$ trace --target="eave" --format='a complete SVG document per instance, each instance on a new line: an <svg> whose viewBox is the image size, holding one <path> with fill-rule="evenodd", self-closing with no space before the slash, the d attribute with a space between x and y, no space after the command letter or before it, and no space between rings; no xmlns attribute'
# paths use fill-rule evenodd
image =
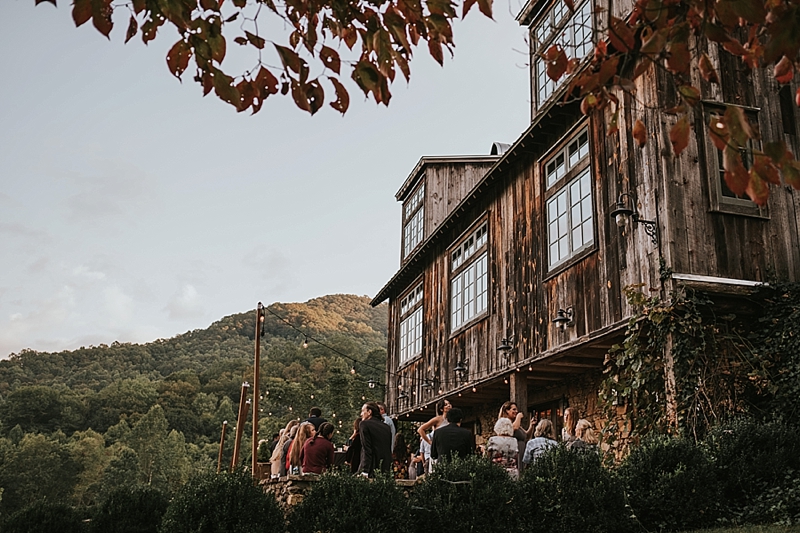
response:
<svg viewBox="0 0 800 533"><path fill-rule="evenodd" d="M419 161L395 195L396 199L402 203L415 187L426 166L432 164L472 163L488 163L496 161L500 156L484 155L462 155L458 156L422 156Z"/></svg>

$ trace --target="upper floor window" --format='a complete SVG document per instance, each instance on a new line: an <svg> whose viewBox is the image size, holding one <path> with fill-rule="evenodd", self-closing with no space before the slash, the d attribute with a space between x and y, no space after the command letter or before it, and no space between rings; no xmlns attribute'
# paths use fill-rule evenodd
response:
<svg viewBox="0 0 800 533"><path fill-rule="evenodd" d="M725 172L723 162L723 152L714 146L709 134L707 134L706 149L708 155L707 168L708 169L711 206L711 210L715 212L753 216L763 218L768 218L768 206L760 207L745 194L740 196L735 194L728 186L725 180ZM748 171L753 163L753 150L760 150L760 143L751 139L741 151L742 163ZM712 120L716 117L724 115L724 108L707 102L705 112L707 121ZM754 126L758 125L757 109L746 109L745 115L750 124Z"/></svg>
<svg viewBox="0 0 800 533"><path fill-rule="evenodd" d="M400 344L399 349L399 362L401 365L422 353L422 332L423 310L423 286L421 282L403 298L401 299L400 314L401 319L399 340Z"/></svg>
<svg viewBox="0 0 800 533"><path fill-rule="evenodd" d="M546 183L546 212L548 247L548 267L552 269L594 245L594 217L591 168L589 153L589 136L588 129L584 127L556 149L544 162L543 167Z"/></svg>
<svg viewBox="0 0 800 533"><path fill-rule="evenodd" d="M424 203L424 199L425 187L423 182L405 204L403 210L403 215L404 229L403 233L404 253L404 258L410 254L423 239Z"/></svg>
<svg viewBox="0 0 800 533"><path fill-rule="evenodd" d="M488 222L484 221L452 250L450 254L451 264L451 332L456 330L473 319L486 313L488 306Z"/></svg>
<svg viewBox="0 0 800 533"><path fill-rule="evenodd" d="M590 54L593 48L593 35L592 4L591 0L576 1L574 13L569 10L564 0L556 0L555 4L548 10L532 31L532 44L534 60L534 71L535 93L537 100L537 105L541 107L550 97L567 77L565 76L556 81L551 80L546 73L547 64L543 57L546 51L553 45L559 44L569 58L583 59Z"/></svg>

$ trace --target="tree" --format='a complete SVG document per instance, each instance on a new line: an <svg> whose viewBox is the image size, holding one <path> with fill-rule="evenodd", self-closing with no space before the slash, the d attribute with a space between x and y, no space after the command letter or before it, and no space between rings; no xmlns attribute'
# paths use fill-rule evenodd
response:
<svg viewBox="0 0 800 533"><path fill-rule="evenodd" d="M452 20L456 18L458 4L445 0L386 0L313 1L230 0L134 0L126 4L113 5L113 0L74 0L72 14L76 27L91 21L99 32L109 38L113 25L113 15L116 9L127 9L130 13L126 35L126 43L139 33L145 44L153 40L165 24L178 30L180 37L167 54L167 65L171 73L180 79L194 58L194 80L202 85L204 96L213 90L218 97L241 111L251 109L254 114L259 111L265 99L274 94L291 95L297 107L312 114L316 113L326 100L323 82L332 86L334 97L327 99L334 110L345 113L349 105L349 94L340 80L348 73L365 95L372 95L376 102L388 105L391 95L389 88L398 70L407 81L410 77L409 61L415 48L424 40L432 57L443 65L445 48L452 53L453 43ZM234 77L222 70L230 41L252 51L256 57L253 67ZM281 20L293 31L280 44L261 30L275 19ZM488 17L492 17L492 0L465 0L461 5L463 18L475 4ZM279 60L282 68L268 67L267 44L274 48L274 60ZM346 57L342 58L337 50L342 43L347 48ZM48 2L56 6L56 0L35 0L36 4Z"/></svg>

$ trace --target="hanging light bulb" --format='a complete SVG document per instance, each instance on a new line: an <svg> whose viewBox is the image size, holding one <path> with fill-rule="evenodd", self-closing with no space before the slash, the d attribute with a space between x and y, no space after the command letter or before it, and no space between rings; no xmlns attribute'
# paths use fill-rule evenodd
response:
<svg viewBox="0 0 800 533"><path fill-rule="evenodd" d="M352 366L350 371L351 375L355 375L356 374L356 370L354 366Z"/></svg>
<svg viewBox="0 0 800 533"><path fill-rule="evenodd" d="M314 395L312 393L310 396L310 399L314 399Z"/></svg>
<svg viewBox="0 0 800 533"><path fill-rule="evenodd" d="M304 349L308 347L308 337L306 336L304 336L304 340L302 346Z"/></svg>
<svg viewBox="0 0 800 533"><path fill-rule="evenodd" d="M476 393L477 392L477 388L475 387L473 387L472 390L473 393Z"/></svg>

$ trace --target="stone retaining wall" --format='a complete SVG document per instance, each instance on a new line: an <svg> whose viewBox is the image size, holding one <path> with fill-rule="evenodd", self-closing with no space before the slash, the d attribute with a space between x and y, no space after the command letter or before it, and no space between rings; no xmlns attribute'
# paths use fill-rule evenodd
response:
<svg viewBox="0 0 800 533"><path fill-rule="evenodd" d="M277 479L267 479L263 480L259 483L265 492L274 494L277 501L284 511L288 511L291 507L300 503L306 494L319 479L321 477L313 473L303 475L291 475ZM402 488L405 495L408 496L416 482L408 480L396 480L397 485Z"/></svg>

